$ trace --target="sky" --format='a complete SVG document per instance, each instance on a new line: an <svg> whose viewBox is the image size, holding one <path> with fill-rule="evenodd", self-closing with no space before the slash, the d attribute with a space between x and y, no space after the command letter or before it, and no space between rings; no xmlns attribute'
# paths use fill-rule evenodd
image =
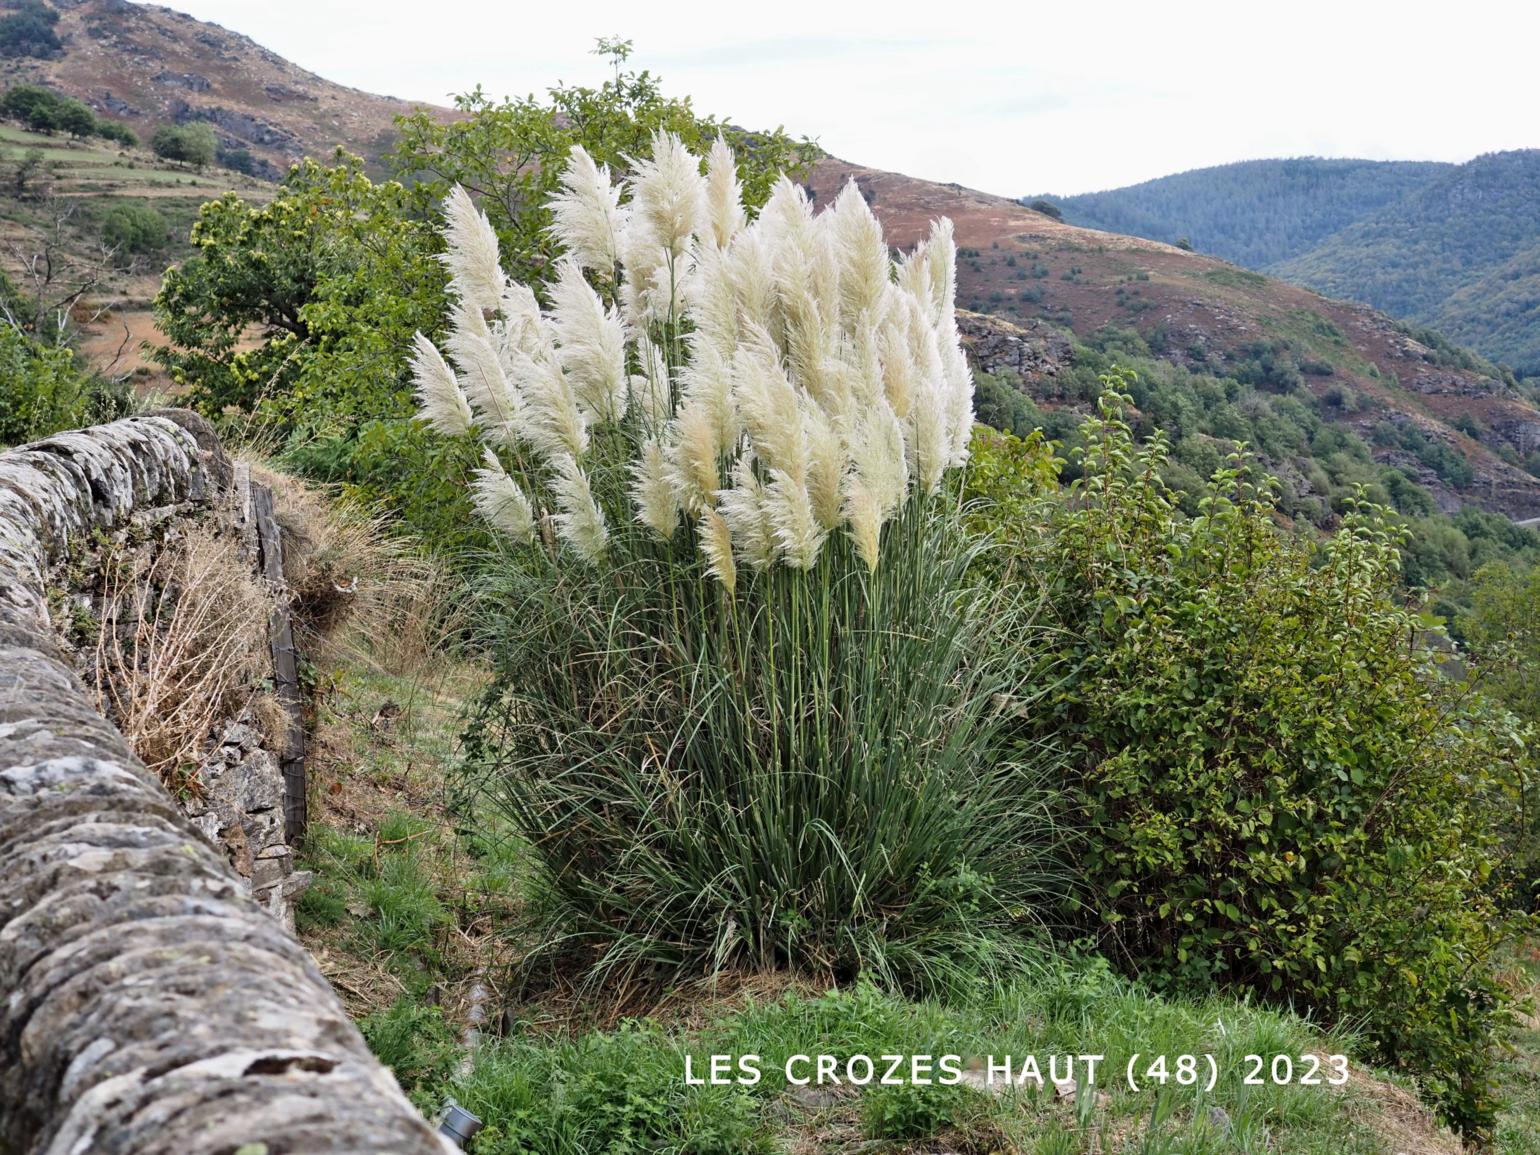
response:
<svg viewBox="0 0 1540 1155"><path fill-rule="evenodd" d="M1461 161L1492 150L1540 146L1533 50L1540 9L1518 0L1472 0L1451 4L1239 0L942 2L928 6L803 0L623 3L606 0L370 0L169 0L169 6L238 31L329 80L407 99L441 103L479 84L492 95L527 95L557 83L599 83L608 66L590 53L596 37L618 35L634 41L633 65L662 75L666 90L745 127L783 127L852 162L1011 196L1107 189L1193 168L1252 158L1306 155Z"/></svg>

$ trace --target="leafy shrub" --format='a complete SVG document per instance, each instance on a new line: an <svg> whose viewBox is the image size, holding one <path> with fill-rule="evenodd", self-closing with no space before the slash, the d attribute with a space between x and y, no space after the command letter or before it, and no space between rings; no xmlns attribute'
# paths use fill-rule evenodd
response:
<svg viewBox="0 0 1540 1155"><path fill-rule="evenodd" d="M96 129L96 135L102 139L112 141L130 148L137 148L140 143L138 136L128 127L119 123L99 118Z"/></svg>
<svg viewBox="0 0 1540 1155"><path fill-rule="evenodd" d="M110 209L102 220L102 240L115 249L120 257L155 253L164 249L169 240L169 227L164 217L152 206L146 204L120 203Z"/></svg>
<svg viewBox="0 0 1540 1155"><path fill-rule="evenodd" d="M1065 638L1049 702L1033 733L1067 742L1076 771L1072 789L1086 831L1082 864L1093 886L1105 948L1153 981L1181 987L1240 986L1358 1020L1386 1055L1420 1073L1446 1113L1478 1132L1492 1117L1487 1066L1506 1000L1490 976L1491 955L1509 928L1486 884L1499 860L1490 805L1508 796L1517 750L1514 735L1435 671L1429 623L1397 603L1398 535L1374 507L1350 507L1340 532L1325 542L1290 535L1273 525L1270 489L1237 463L1217 474L1188 520L1159 479L1166 455L1160 437L1139 449L1121 415L1127 398L1112 394L1083 432L1082 477L1035 561L1054 577Z"/></svg>
<svg viewBox="0 0 1540 1155"><path fill-rule="evenodd" d="M122 140L127 134L126 144L138 143L129 130L112 122L99 120L88 105L39 85L20 83L9 87L0 99L0 114L20 122L36 132L64 131L78 139L94 135L109 139Z"/></svg>
<svg viewBox="0 0 1540 1155"><path fill-rule="evenodd" d="M76 366L72 350L40 345L9 324L0 322L0 447L32 441L58 431L116 419L128 413L132 399L127 387L91 376Z"/></svg>
<svg viewBox="0 0 1540 1155"><path fill-rule="evenodd" d="M257 175L263 164L248 149L242 148L229 148L219 147L216 158L221 166L235 172L250 176Z"/></svg>
<svg viewBox="0 0 1540 1155"><path fill-rule="evenodd" d="M0 20L0 56L47 58L57 55L64 47L55 30L60 15L40 0L21 0L10 6L12 10Z"/></svg>

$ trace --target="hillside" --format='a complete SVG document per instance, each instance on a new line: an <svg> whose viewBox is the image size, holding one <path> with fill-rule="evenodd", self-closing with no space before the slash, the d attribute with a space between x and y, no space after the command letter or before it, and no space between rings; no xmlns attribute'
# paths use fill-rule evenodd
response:
<svg viewBox="0 0 1540 1155"><path fill-rule="evenodd" d="M1185 237L1195 249L1258 270L1309 251L1334 233L1395 202L1454 165L1427 162L1383 162L1308 157L1247 161L1185 172L1118 189L1071 196L1046 195L1070 223L1100 230L1135 235L1174 244Z"/></svg>
<svg viewBox="0 0 1540 1155"><path fill-rule="evenodd" d="M244 36L163 7L118 0L52 0L59 17L54 29L63 49L54 56L0 60L0 81L7 85L22 80L41 83L86 102L99 113L125 125L147 141L157 126L203 120L213 124L224 150L249 150L265 176L276 177L301 155L325 156L340 144L373 160L389 148L395 116L412 110L411 103L338 85L300 68Z"/></svg>
<svg viewBox="0 0 1540 1155"><path fill-rule="evenodd" d="M1171 245L1072 226L1004 198L829 159L819 164L807 182L823 204L851 177L856 179L895 246L910 246L922 236L930 220L944 214L957 222L959 305L1015 323L1059 326L1083 338L1110 331L1133 330L1163 359L1194 371L1255 378L1265 389L1293 379L1316 400L1319 414L1370 441L1386 421L1470 461L1470 476L1450 481L1408 460L1403 445L1374 443L1375 460L1399 466L1433 491L1446 511L1468 503L1519 518L1540 514L1540 480L1519 466L1540 438L1540 410L1496 369L1426 333L1415 333L1373 309L1340 301ZM1059 394L1050 379L1027 384L1049 406ZM1346 407L1334 401L1344 390L1357 400Z"/></svg>
<svg viewBox="0 0 1540 1155"><path fill-rule="evenodd" d="M1185 238L1195 249L1342 298L1362 301L1407 321L1432 327L1527 376L1540 368L1540 150L1523 150L1482 156L1462 165L1306 158L1244 162L1178 174L1120 189L1069 197L1049 197L1069 223L1174 243Z"/></svg>
<svg viewBox="0 0 1540 1155"><path fill-rule="evenodd" d="M1276 274L1334 295L1359 299L1422 324L1450 328L1482 352L1530 375L1540 370L1540 286L1534 267L1540 262L1540 149L1485 155L1438 176L1400 200L1336 233L1310 250L1273 266ZM1489 309L1499 316L1490 322L1479 317ZM1464 294L1451 311L1450 297Z"/></svg>

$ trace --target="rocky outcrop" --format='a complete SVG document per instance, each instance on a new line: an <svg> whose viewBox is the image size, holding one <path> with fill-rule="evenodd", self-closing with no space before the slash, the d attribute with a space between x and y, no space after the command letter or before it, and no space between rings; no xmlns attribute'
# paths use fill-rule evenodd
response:
<svg viewBox="0 0 1540 1155"><path fill-rule="evenodd" d="M81 544L142 519L157 521L203 510L229 486L232 472L209 428L192 415L168 413L59 436L0 456L0 992L0 1153L29 1153L440 1152L453 1149L432 1133L371 1054L306 952L250 896L224 854L205 840L105 718L60 652L50 620L49 585Z"/></svg>
<svg viewBox="0 0 1540 1155"><path fill-rule="evenodd" d="M958 309L957 324L964 348L974 366L980 371L1014 380L1028 386L1050 380L1074 361L1073 345L1067 335L1053 326L1036 319L1017 324L993 315L972 312Z"/></svg>

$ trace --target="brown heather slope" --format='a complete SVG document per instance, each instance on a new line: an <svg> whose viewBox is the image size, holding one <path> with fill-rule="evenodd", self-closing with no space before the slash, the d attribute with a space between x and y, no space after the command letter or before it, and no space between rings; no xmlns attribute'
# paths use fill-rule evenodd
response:
<svg viewBox="0 0 1540 1155"><path fill-rule="evenodd" d="M156 126L203 119L213 124L224 148L245 148L267 165L266 176L279 176L293 160L305 155L324 158L339 144L374 161L391 145L394 118L417 105L337 85L300 68L241 35L166 8L120 0L48 0L61 15L55 32L66 42L62 57L51 60L5 60L0 75L6 84L21 80L40 82L86 102L100 114L123 123L147 141Z"/></svg>
<svg viewBox="0 0 1540 1155"><path fill-rule="evenodd" d="M1041 341L1044 320L1084 336L1108 325L1137 330L1148 339L1161 333L1162 356L1177 363L1219 365L1246 359L1248 344L1287 340L1298 355L1331 367L1331 373L1303 378L1316 395L1345 385L1366 402L1338 418L1366 439L1381 420L1408 421L1454 448L1474 465L1474 481L1455 492L1394 449L1374 451L1425 484L1448 511L1467 503L1520 518L1540 516L1540 481L1496 455L1504 443L1524 457L1540 446L1540 411L1486 366L1462 367L1457 356L1426 346L1386 316L1362 306L1332 300L1224 262L1157 242L1070 226L1002 197L872 169L831 158L821 161L805 182L820 205L828 203L848 179L856 179L895 247L908 248L927 233L931 219L944 215L954 220L959 248L959 305L983 313L1028 329L1022 341ZM1452 426L1464 415L1484 431L1480 443Z"/></svg>

